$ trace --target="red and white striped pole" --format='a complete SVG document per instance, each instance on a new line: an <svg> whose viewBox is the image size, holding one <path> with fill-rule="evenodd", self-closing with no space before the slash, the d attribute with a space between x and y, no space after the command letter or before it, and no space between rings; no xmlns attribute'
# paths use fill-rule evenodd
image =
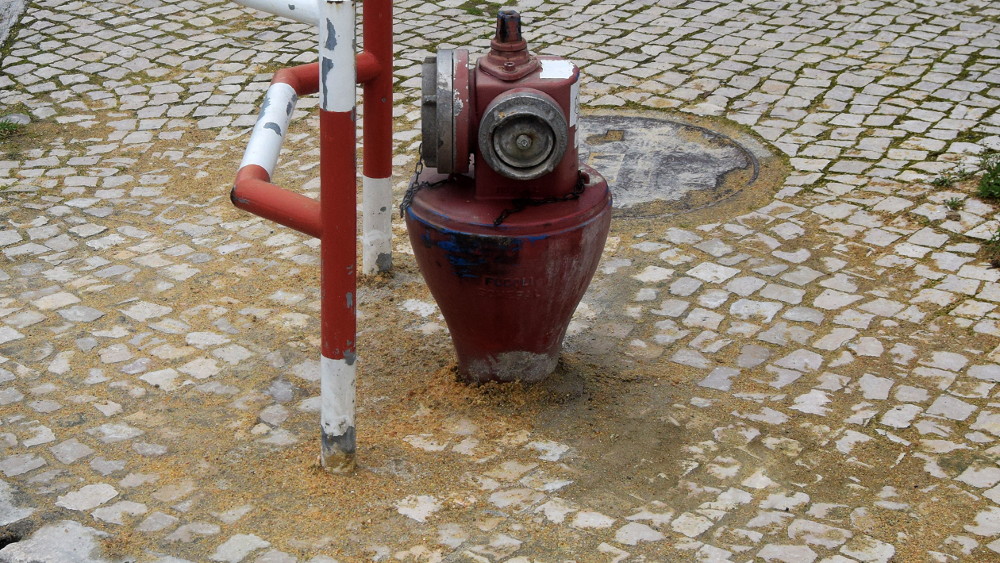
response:
<svg viewBox="0 0 1000 563"><path fill-rule="evenodd" d="M320 100L320 171L321 187L320 202L323 230L321 241L321 431L322 435L321 464L332 472L351 472L355 467L356 305L356 246L344 241L355 241L357 230L356 205L355 9L352 0L320 0L319 12Z"/></svg>
<svg viewBox="0 0 1000 563"><path fill-rule="evenodd" d="M321 239L321 464L331 472L348 473L355 468L356 306L357 176L355 82L364 83L365 122L364 165L365 234L362 238L367 271L387 271L391 266L391 227L392 81L392 0L365 0L365 50L355 55L355 8L352 0L236 0L242 4L299 20L319 23L319 62L279 71L271 83L230 196L235 206ZM320 91L320 202L270 184L297 97Z"/></svg>
<svg viewBox="0 0 1000 563"><path fill-rule="evenodd" d="M392 66L393 52L392 39L392 0L365 0L363 17L364 53L372 55L382 70L371 79L364 82L363 151L362 234L362 257L363 273L368 274L391 271L392 239L391 221L392 213L392 97L393 93Z"/></svg>

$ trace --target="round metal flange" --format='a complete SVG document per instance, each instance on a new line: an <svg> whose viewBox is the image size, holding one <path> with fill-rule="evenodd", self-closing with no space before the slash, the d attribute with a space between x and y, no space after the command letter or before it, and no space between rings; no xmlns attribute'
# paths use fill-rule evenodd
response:
<svg viewBox="0 0 1000 563"><path fill-rule="evenodd" d="M422 136L421 151L421 158L427 166L437 167L438 159L438 130L437 107L438 101L436 84L437 80L437 65L435 57L426 57L422 66L421 120L421 132Z"/></svg>
<svg viewBox="0 0 1000 563"><path fill-rule="evenodd" d="M449 173L465 173L469 171L469 163L471 151L470 143L472 112L472 94L470 90L471 72L469 62L469 51L465 49L456 49L454 53L454 67L452 109L454 167Z"/></svg>
<svg viewBox="0 0 1000 563"><path fill-rule="evenodd" d="M443 173L450 173L454 170L455 158L454 129L454 83L455 65L454 50L446 49L438 51L436 62L436 89L437 103L436 107L437 137L437 169Z"/></svg>
<svg viewBox="0 0 1000 563"><path fill-rule="evenodd" d="M433 57L428 57L423 64L421 117L422 121L422 154L425 164L437 168L441 173L468 172L470 106L469 101L469 52L464 49L442 49Z"/></svg>
<svg viewBox="0 0 1000 563"><path fill-rule="evenodd" d="M518 180L531 180L552 172L564 156L568 142L568 128L566 119L560 107L551 97L538 91L526 89L516 89L504 93L494 99L486 109L480 124L478 138L480 150L487 165L505 177Z"/></svg>

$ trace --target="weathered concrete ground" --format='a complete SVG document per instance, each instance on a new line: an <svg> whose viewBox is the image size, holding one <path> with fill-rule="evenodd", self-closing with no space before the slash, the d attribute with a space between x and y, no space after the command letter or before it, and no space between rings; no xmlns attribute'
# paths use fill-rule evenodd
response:
<svg viewBox="0 0 1000 563"><path fill-rule="evenodd" d="M617 221L596 279L577 314L558 373L539 386L467 388L453 382L448 335L398 232L394 275L363 280L360 295L359 473L346 480L317 470L318 333L317 242L232 209L226 196L263 92L275 68L314 60L315 31L221 1L34 1L1 54L0 113L28 113L33 124L0 142L0 539L0 560L283 561L443 560L454 561L985 561L1000 558L1000 401L1000 271L990 267L986 241L1000 230L995 205L973 197L975 177L946 184L960 169L975 170L985 149L1000 150L1000 8L989 1L933 2L548 2L520 0L527 37L540 52L569 56L585 67L584 106L715 116L741 125L787 157L790 173L773 188L714 212ZM419 62L440 46L486 46L492 23L457 0L397 3L397 191L401 194L417 154ZM315 195L318 190L315 101L302 100L277 182Z"/></svg>

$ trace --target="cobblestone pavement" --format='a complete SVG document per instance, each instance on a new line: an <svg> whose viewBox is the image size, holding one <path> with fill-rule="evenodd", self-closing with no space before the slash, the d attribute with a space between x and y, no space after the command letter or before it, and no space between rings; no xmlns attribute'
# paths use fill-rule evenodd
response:
<svg viewBox="0 0 1000 563"><path fill-rule="evenodd" d="M983 561L1000 559L1000 401L1000 270L991 268L985 242L1000 229L996 206L973 197L975 178L945 182L1000 146L1000 7L988 1L520 1L527 37L538 51L571 57L584 67L584 107L641 109L719 117L741 125L787 157L789 174L757 204L728 215L617 220L597 277L574 320L559 373L540 386L468 389L451 381L451 343L397 226L395 275L363 280L360 292L359 474L347 480L318 471L318 242L237 211L227 193L269 77L279 67L315 60L315 30L217 0L34 1L2 53L1 113L29 113L33 123L0 145L0 544L1 561L639 561ZM486 47L492 23L460 0L397 2L397 198L407 182L419 139L419 61L439 47ZM301 100L276 181L314 195L318 192L315 99Z"/></svg>

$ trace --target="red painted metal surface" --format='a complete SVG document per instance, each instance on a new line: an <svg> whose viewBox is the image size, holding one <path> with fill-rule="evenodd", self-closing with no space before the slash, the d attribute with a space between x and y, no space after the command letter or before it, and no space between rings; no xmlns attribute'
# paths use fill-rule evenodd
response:
<svg viewBox="0 0 1000 563"><path fill-rule="evenodd" d="M332 359L353 359L355 352L356 315L355 304L357 257L356 246L357 234L356 139L355 116L353 112L336 112L320 111L320 143L321 211L324 228L321 243L321 309L322 355Z"/></svg>
<svg viewBox="0 0 1000 563"><path fill-rule="evenodd" d="M558 105L568 122L572 122L571 116L575 114L577 102L573 87L579 80L579 70L572 65L572 72L560 78L542 77L544 61L567 63L563 58L551 56L537 56L530 53L526 42L521 35L520 18L515 12L501 12L498 17L496 36L491 40L491 52L480 58L474 68L469 70L469 52L463 49L455 50L454 92L456 112L454 116L454 134L455 172L468 173L470 152L474 154L476 162L483 162L482 148L476 143L479 121L496 98L505 93L522 90L537 92L549 97ZM577 127L571 125L567 132L567 152L553 172L537 179L511 182L501 174L486 166L479 166L476 173L476 198L540 198L560 196L572 191L578 174L578 156Z"/></svg>
<svg viewBox="0 0 1000 563"><path fill-rule="evenodd" d="M579 163L576 134L578 68L564 59L531 56L521 35L519 14L511 9L500 10L491 50L470 73L466 57L457 61L450 92L438 58L436 107L474 108L466 120L438 118L437 127L454 126L454 138L470 140L465 145L455 144L455 162L467 162L472 152L476 163L467 172L447 176L429 168L415 179L415 186L430 186L416 191L406 212L407 228L418 265L447 322L458 357L460 378L473 382L541 379L555 369L567 327L597 268L610 227L611 197L607 183L596 171Z"/></svg>
<svg viewBox="0 0 1000 563"><path fill-rule="evenodd" d="M381 72L364 82L363 97L364 108L363 125L364 144L363 151L363 174L371 178L385 178L391 176L392 168L392 94L393 82L391 73L393 65L392 30L392 0L366 0L363 9L364 56L371 55L379 69L388 69L388 72ZM362 81L362 67L359 63L358 70L359 81Z"/></svg>
<svg viewBox="0 0 1000 563"><path fill-rule="evenodd" d="M230 196L234 206L317 238L321 237L322 229L318 202L270 183L270 177L266 170L260 166L250 164L239 169ZM275 75L271 84L282 83L290 85L298 96L313 94L318 91L319 75L319 66L317 62L280 70Z"/></svg>
<svg viewBox="0 0 1000 563"><path fill-rule="evenodd" d="M320 112L321 174L321 199L317 201L272 184L266 171L258 165L248 165L238 171L231 198L237 207L322 240L322 354L330 358L341 359L355 354L356 229L356 139L354 114L350 112ZM369 177L389 177L392 169L392 0L367 0L364 5L365 50L356 56L357 82L364 84L365 119L364 170ZM311 63L277 71L271 83L289 84L299 96L314 94L319 90L319 63ZM345 296L339 299L326 296Z"/></svg>
<svg viewBox="0 0 1000 563"><path fill-rule="evenodd" d="M322 224L319 202L315 200L272 184L265 169L257 165L246 165L238 171L231 196L231 200L235 206L308 235L318 238L322 236Z"/></svg>
<svg viewBox="0 0 1000 563"><path fill-rule="evenodd" d="M606 181L590 168L582 170L589 179L579 199L534 206L509 216L500 228L492 226L496 217L510 206L510 201L474 198L473 179L461 175L439 187L418 191L406 216L410 239L419 267L448 324L458 358L460 376L471 382L521 380L534 381L546 376L555 368L568 324L596 269L608 234L611 215L611 198ZM446 178L431 169L419 179L434 182Z"/></svg>
<svg viewBox="0 0 1000 563"><path fill-rule="evenodd" d="M238 171L230 198L237 207L319 238L321 242L321 378L323 389L321 415L323 440L321 458L324 466L335 472L350 472L354 466L355 441L354 418L354 367L356 352L357 205L356 116L353 94L332 98L324 90L320 107L338 111L320 110L320 202L270 184L269 168L276 162L281 141L286 133L278 123L266 123L261 129L274 129L280 138L260 141L248 147L244 162L249 162ZM365 51L354 55L355 68L352 77L347 65L340 65L341 73L355 83L364 83L365 123L364 167L376 178L389 178L392 167L392 0L366 0L364 4ZM322 66L318 62L278 71L271 83L289 84L297 97L319 92ZM352 49L356 38L353 30L344 31L354 18L353 2L346 13L340 5L332 6L325 17L333 19L348 13L340 31L349 40L342 43ZM320 56L327 65L338 56L335 42L320 40ZM289 113L281 116L286 124L295 100L286 89L276 88L278 100L289 103ZM328 18L329 34L339 33ZM351 107L350 111L339 111L344 106Z"/></svg>
<svg viewBox="0 0 1000 563"><path fill-rule="evenodd" d="M369 82L380 76L382 68L383 68L376 56L367 50L360 53L356 56L356 79L357 83L362 84Z"/></svg>
<svg viewBox="0 0 1000 563"><path fill-rule="evenodd" d="M284 83L292 86L298 96L302 96L314 94L319 91L319 63L310 63L293 67L278 70L275 74L272 80L272 84L277 83Z"/></svg>

